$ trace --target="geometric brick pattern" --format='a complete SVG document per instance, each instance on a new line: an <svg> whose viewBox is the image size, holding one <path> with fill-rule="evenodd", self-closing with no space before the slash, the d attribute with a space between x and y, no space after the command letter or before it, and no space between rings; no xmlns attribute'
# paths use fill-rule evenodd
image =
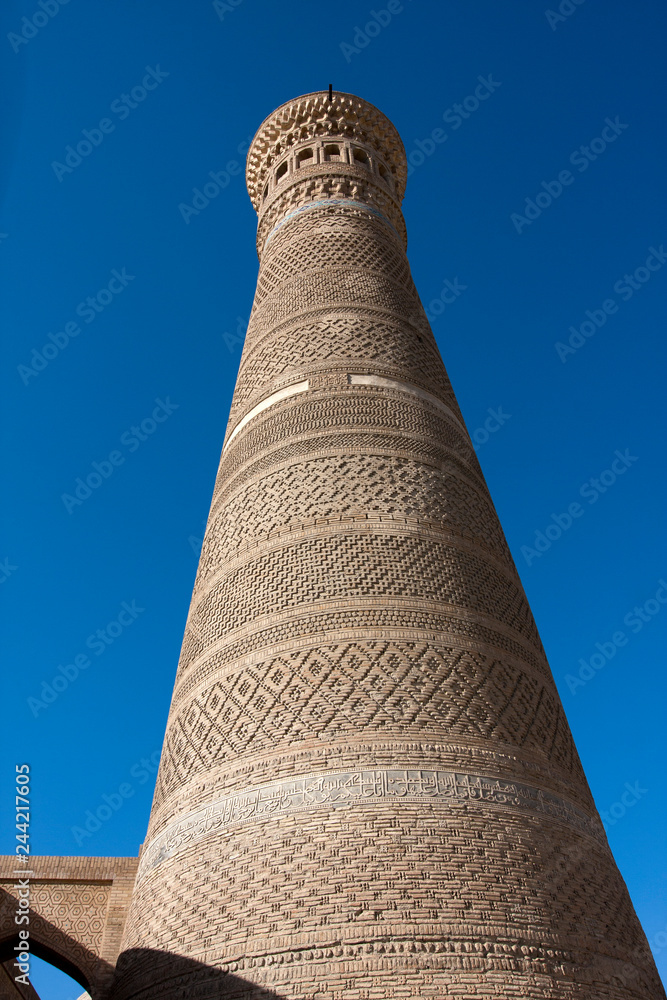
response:
<svg viewBox="0 0 667 1000"><path fill-rule="evenodd" d="M208 547L202 561L200 580L233 554L294 526L327 517L372 513L376 516L402 514L435 527L441 524L472 541L478 539L503 559L509 552L490 503L475 484L445 468L434 468L425 463L395 456L342 454L337 453L290 464L255 478L224 498L224 508L217 499L210 531L219 539L211 549L211 559L217 558L218 563L208 562ZM235 524L234 533L225 537L223 531L230 521ZM331 481L338 483L337 495L332 496ZM355 480L348 478L351 467L355 469Z"/></svg>
<svg viewBox="0 0 667 1000"><path fill-rule="evenodd" d="M313 372L337 369L348 371L358 369L367 371L369 362L376 371L410 377L411 382L436 392L452 407L457 406L447 378L438 362L436 345L425 337L411 346L400 335L400 326L394 318L379 309L371 313L366 308L361 315L352 311L345 317L329 316L304 322L286 321L266 336L240 368L233 403L232 418L244 408L247 400L253 401L272 384L279 385L282 378L291 381L294 373L301 369ZM296 338L304 338L302 345Z"/></svg>
<svg viewBox="0 0 667 1000"><path fill-rule="evenodd" d="M247 752L268 752L282 742L287 749L294 740L306 734L318 739L353 737L360 725L399 736L418 726L421 739L443 740L449 737L492 739L510 747L524 747L537 752L546 746L550 759L571 767L577 759L556 691L545 689L544 678L502 658L428 642L371 641L321 645L298 653L284 654L231 673L199 691L173 717L164 752L171 763L168 786L164 775L163 795L198 772L204 775L218 764Z"/></svg>
<svg viewBox="0 0 667 1000"><path fill-rule="evenodd" d="M112 1000L194 997L375 1000L427 997L637 1000L664 997L646 942L605 839L525 595L409 270L400 204L406 180L405 154L395 128L376 108L350 95L312 94L283 105L261 125L248 154L247 182L258 216L258 282L186 627L149 826L124 937Z"/></svg>
<svg viewBox="0 0 667 1000"><path fill-rule="evenodd" d="M95 1000L106 996L114 970L138 864L137 858L34 857L30 859L29 891L30 913L30 951L61 969L90 991ZM18 941L17 926L14 921L17 905L17 866L15 856L2 856L0 860L0 961L13 954L13 948ZM17 969L7 965L12 984Z"/></svg>

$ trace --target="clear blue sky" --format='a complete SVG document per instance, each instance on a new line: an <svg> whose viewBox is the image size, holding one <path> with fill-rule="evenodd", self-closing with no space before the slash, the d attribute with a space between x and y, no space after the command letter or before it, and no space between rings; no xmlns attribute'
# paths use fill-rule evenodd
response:
<svg viewBox="0 0 667 1000"><path fill-rule="evenodd" d="M255 219L243 182L244 145L268 112L298 94L328 87L360 94L386 112L400 131L413 164L404 205L411 266L470 430L478 432L478 454L533 609L598 807L609 816L609 841L660 964L667 969L667 901L665 897L664 672L658 651L666 630L667 558L664 543L664 341L667 225L664 210L664 5L656 1L584 0L559 20L545 16L546 3L408 0L382 27L364 27L386 2L277 3L266 0L212 2L71 0L37 29L21 21L40 10L36 0L13 0L2 7L3 144L0 231L5 332L2 398L5 419L2 564L6 687L14 709L5 712L1 850L12 851L13 763L28 760L33 776L32 847L37 854L136 855L146 830L154 778L151 758L161 745L180 644L239 358L237 336L249 314L256 280ZM95 834L82 839L72 832L125 782L132 793ZM29 706L77 655L90 661L48 707ZM229 182L197 216L181 210L216 172L229 170ZM62 501L97 462L107 477L78 505ZM503 426L485 433L489 411L501 409ZM65 152L85 139L81 161ZM579 503L569 527L564 512ZM52 984L53 1000L69 996Z"/></svg>

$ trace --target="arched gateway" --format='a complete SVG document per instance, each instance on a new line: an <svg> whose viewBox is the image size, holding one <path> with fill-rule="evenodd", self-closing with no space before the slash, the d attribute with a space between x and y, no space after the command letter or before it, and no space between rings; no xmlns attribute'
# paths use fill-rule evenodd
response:
<svg viewBox="0 0 667 1000"><path fill-rule="evenodd" d="M14 982L18 970L14 967L19 927L28 927L31 953L49 962L74 979L97 1000L103 1000L113 975L138 863L138 858L33 857L29 866L18 866L15 856L0 856L0 1000L30 1000L37 995L31 988ZM24 868L29 871L29 924L16 925L15 919L19 903L19 879L26 880Z"/></svg>

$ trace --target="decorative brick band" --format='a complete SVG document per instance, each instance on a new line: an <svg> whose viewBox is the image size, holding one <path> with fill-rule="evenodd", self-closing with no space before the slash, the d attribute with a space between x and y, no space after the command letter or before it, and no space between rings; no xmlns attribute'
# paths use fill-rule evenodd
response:
<svg viewBox="0 0 667 1000"><path fill-rule="evenodd" d="M366 385L382 387L411 394L428 402L447 415L459 428L467 438L467 431L460 421L449 407L440 400L437 396L410 383L382 376L372 374L350 374L347 381L352 385Z"/></svg>
<svg viewBox="0 0 667 1000"><path fill-rule="evenodd" d="M184 847L215 834L224 828L248 822L256 822L307 811L373 804L382 805L402 801L442 807L465 803L508 807L547 815L564 822L597 839L601 839L601 827L582 810L558 796L529 785L476 774L434 770L399 768L315 773L261 786L221 798L173 822L149 845L142 855L138 876L139 881L152 869Z"/></svg>
<svg viewBox="0 0 667 1000"><path fill-rule="evenodd" d="M240 431L256 416L271 406L281 401L314 388L323 388L328 384L342 384L346 381L349 385L366 385L386 388L406 393L421 398L437 408L456 424L463 434L467 436L467 431L450 408L433 394L409 383L398 380L371 374L344 374L340 372L318 373L310 379L291 384L273 393L255 405L235 426L223 446L223 452Z"/></svg>
<svg viewBox="0 0 667 1000"><path fill-rule="evenodd" d="M283 400L300 393L307 391L309 387L309 382L305 380L285 387L272 394L261 401L248 412L239 422L229 436L223 447L223 451L226 449L234 438L250 420L271 406Z"/></svg>
<svg viewBox="0 0 667 1000"><path fill-rule="evenodd" d="M331 208L349 208L365 212L374 216L386 224L400 240L400 236L395 228L383 213L368 204L350 199L323 199L306 203L282 218L270 231L265 241L264 250L275 234L287 223L299 216L314 209Z"/></svg>

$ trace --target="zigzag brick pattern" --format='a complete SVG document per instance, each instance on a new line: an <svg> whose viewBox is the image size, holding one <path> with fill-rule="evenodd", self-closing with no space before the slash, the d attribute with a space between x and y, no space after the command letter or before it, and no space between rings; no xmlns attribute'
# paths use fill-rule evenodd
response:
<svg viewBox="0 0 667 1000"><path fill-rule="evenodd" d="M525 595L409 270L401 203L406 177L405 151L393 126L374 106L350 95L311 94L284 105L262 124L248 155L247 182L258 216L259 276L181 654L153 806L113 993L114 1000L173 998L384 1000L413 997L557 1000L653 1000L664 996L643 933L605 839Z"/></svg>

